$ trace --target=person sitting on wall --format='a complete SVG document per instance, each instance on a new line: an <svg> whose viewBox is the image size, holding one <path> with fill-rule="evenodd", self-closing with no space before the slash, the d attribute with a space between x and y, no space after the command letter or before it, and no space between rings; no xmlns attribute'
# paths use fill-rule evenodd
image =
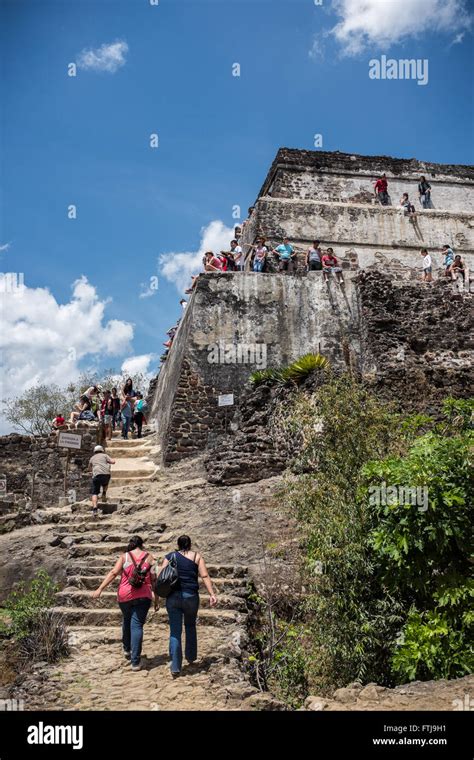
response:
<svg viewBox="0 0 474 760"><path fill-rule="evenodd" d="M410 202L408 193L403 193L402 197L400 200L400 205L404 210L405 214L412 216L416 215L415 206Z"/></svg>
<svg viewBox="0 0 474 760"><path fill-rule="evenodd" d="M272 250L272 253L279 257L279 272L292 273L294 270L294 266L296 255L296 253L293 247L289 242L289 238L285 237L282 243Z"/></svg>
<svg viewBox="0 0 474 760"><path fill-rule="evenodd" d="M459 273L461 276L464 283L465 281L465 264L461 257L461 255L457 254L454 259L452 266L452 273L453 279L457 279Z"/></svg>
<svg viewBox="0 0 474 760"><path fill-rule="evenodd" d="M213 252L209 251L210 252L206 252L205 257L206 261L205 266L205 271L210 272L214 271L221 272L222 270L222 263L219 257L215 256Z"/></svg>
<svg viewBox="0 0 474 760"><path fill-rule="evenodd" d="M431 257L426 248L422 248L420 253L423 257L423 275L422 279L426 282L431 282L433 278L432 277L432 261Z"/></svg>
<svg viewBox="0 0 474 760"><path fill-rule="evenodd" d="M307 271L322 271L322 252L320 246L320 241L316 240L308 251L306 257L306 265Z"/></svg>
<svg viewBox="0 0 474 760"><path fill-rule="evenodd" d="M215 257L212 251L207 251L204 255L202 260L204 272L213 271L222 271L222 263L218 257ZM191 294L196 286L199 275L196 275L191 277L192 282L191 287L185 290L185 294Z"/></svg>
<svg viewBox="0 0 474 760"><path fill-rule="evenodd" d="M338 263L338 261L334 254L333 249L329 247L326 252L322 257L322 266L325 279L327 280L327 275L330 273L335 273L339 281L339 282L343 283L342 270Z"/></svg>
<svg viewBox="0 0 474 760"><path fill-rule="evenodd" d="M442 252L444 253L445 257L443 264L445 268L445 276L449 277L453 280L455 279L454 275L452 271L455 257L454 253L451 247L447 244L442 247Z"/></svg>
<svg viewBox="0 0 474 760"><path fill-rule="evenodd" d="M96 419L91 409L91 402L87 396L83 395L75 406L74 410L71 413L69 422L72 424L76 423L78 421L93 421Z"/></svg>
<svg viewBox="0 0 474 760"><path fill-rule="evenodd" d="M51 424L53 432L55 430L67 430L68 428L65 419L62 415L61 413L58 413L54 419L53 419Z"/></svg>
<svg viewBox="0 0 474 760"><path fill-rule="evenodd" d="M374 190L375 196L383 206L389 205L388 183L385 173L374 183Z"/></svg>
<svg viewBox="0 0 474 760"><path fill-rule="evenodd" d="M232 252L220 251L219 257L222 262L223 266L223 271L236 271L236 266L233 253Z"/></svg>
<svg viewBox="0 0 474 760"><path fill-rule="evenodd" d="M265 238L260 238L254 246L252 246L251 262L253 271L261 273L264 269L268 252L268 249L265 245Z"/></svg>
<svg viewBox="0 0 474 760"><path fill-rule="evenodd" d="M431 185L427 181L424 176L421 176L418 186L419 197L422 205L423 209L427 209L432 208L431 195Z"/></svg>

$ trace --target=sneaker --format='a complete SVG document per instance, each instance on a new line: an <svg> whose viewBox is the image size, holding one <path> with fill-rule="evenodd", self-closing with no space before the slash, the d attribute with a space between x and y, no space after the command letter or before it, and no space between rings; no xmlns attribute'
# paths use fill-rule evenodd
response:
<svg viewBox="0 0 474 760"><path fill-rule="evenodd" d="M124 649L123 648L123 652L125 659L130 660L131 658L131 652Z"/></svg>
<svg viewBox="0 0 474 760"><path fill-rule="evenodd" d="M102 494L101 501L103 503L107 503L107 498L106 494Z"/></svg>
<svg viewBox="0 0 474 760"><path fill-rule="evenodd" d="M143 668L142 667L141 663L137 664L132 664L131 666L131 670L137 672L135 671L139 671Z"/></svg>
<svg viewBox="0 0 474 760"><path fill-rule="evenodd" d="M180 671L172 671L171 669L171 675L173 679L175 679L180 676Z"/></svg>
<svg viewBox="0 0 474 760"><path fill-rule="evenodd" d="M92 515L93 519L97 519L98 515L98 509L93 509L92 511Z"/></svg>

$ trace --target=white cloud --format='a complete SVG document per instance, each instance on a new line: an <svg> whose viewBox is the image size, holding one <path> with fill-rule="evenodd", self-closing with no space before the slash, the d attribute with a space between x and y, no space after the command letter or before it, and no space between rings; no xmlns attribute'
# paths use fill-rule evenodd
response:
<svg viewBox="0 0 474 760"><path fill-rule="evenodd" d="M468 10L465 0L400 0L333 0L332 9L341 19L330 32L340 44L343 52L348 55L356 55L369 46L385 47L402 42L409 38L417 37L426 32L440 32L449 33L472 27L472 17ZM317 50L319 36L317 35L310 50Z"/></svg>
<svg viewBox="0 0 474 760"><path fill-rule="evenodd" d="M309 51L309 58L316 59L324 57L324 43L322 34L318 34L314 36L311 47Z"/></svg>
<svg viewBox="0 0 474 760"><path fill-rule="evenodd" d="M177 289L181 294L190 284L192 276L202 271L202 258L206 251L218 252L222 250L229 250L230 242L234 236L234 228L228 228L221 220L214 220L201 230L201 239L198 251L194 252L173 252L162 254L159 261L161 272L166 279L175 284Z"/></svg>
<svg viewBox="0 0 474 760"><path fill-rule="evenodd" d="M127 44L124 40L119 40L108 44L104 43L97 49L83 49L77 58L77 66L82 69L88 70L103 71L114 73L126 63L125 57L129 49Z"/></svg>
<svg viewBox="0 0 474 760"><path fill-rule="evenodd" d="M8 243L0 245L0 252L4 252L10 249L11 245L11 243Z"/></svg>
<svg viewBox="0 0 474 760"><path fill-rule="evenodd" d="M105 321L105 310L108 300L100 300L96 290L84 276L73 283L71 301L61 305L46 288L30 288L25 286L17 291L0 293L1 318L4 328L0 337L2 364L0 368L0 383L1 397L17 395L37 383L50 383L62 386L77 378L80 372L79 362L87 357L96 361L108 356L122 355L130 350L130 342L133 337L133 327L130 323L114 319Z"/></svg>
<svg viewBox="0 0 474 760"><path fill-rule="evenodd" d="M154 375L150 370L150 364L156 361L158 355L151 353L147 354L132 356L124 360L121 367L122 374L132 376L141 373L150 378Z"/></svg>

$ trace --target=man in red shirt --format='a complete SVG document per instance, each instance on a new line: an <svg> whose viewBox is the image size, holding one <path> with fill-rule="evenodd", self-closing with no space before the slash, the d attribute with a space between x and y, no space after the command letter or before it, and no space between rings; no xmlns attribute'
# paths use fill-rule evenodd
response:
<svg viewBox="0 0 474 760"><path fill-rule="evenodd" d="M322 266L325 279L327 280L328 274L332 272L336 274L338 278L339 282L343 283L342 271L335 256L332 248L328 248L325 253L322 257Z"/></svg>
<svg viewBox="0 0 474 760"><path fill-rule="evenodd" d="M382 206L388 205L389 200L388 189L388 184L385 173L375 182L374 189L375 195L379 200Z"/></svg>

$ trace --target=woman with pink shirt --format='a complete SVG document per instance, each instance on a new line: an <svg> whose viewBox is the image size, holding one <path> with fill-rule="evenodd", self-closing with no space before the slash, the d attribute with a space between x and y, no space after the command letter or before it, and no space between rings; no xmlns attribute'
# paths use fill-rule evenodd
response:
<svg viewBox="0 0 474 760"><path fill-rule="evenodd" d="M145 551L142 538L134 535L130 540L125 554L121 555L110 572L106 576L100 585L92 594L93 599L99 598L103 590L121 573L121 577L118 590L117 599L123 616L122 631L122 641L125 658L131 660L131 669L138 672L141 668L141 654L143 638L143 629L153 596L154 574L152 570L155 560L152 554Z"/></svg>

